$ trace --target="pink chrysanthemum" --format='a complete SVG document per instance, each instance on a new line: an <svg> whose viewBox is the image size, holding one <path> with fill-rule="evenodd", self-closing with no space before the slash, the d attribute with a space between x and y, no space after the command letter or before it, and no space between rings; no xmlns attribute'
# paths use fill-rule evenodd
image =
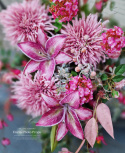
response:
<svg viewBox="0 0 125 153"><path fill-rule="evenodd" d="M125 40L124 33L120 27L114 26L114 29L109 29L104 33L102 34L103 44L102 42L102 47L107 55L111 58L117 58L119 57L121 53L121 50L124 46L125 48Z"/></svg>
<svg viewBox="0 0 125 153"><path fill-rule="evenodd" d="M52 14L54 19L59 18L59 20L63 22L67 21L71 21L73 17L77 15L78 9L78 0L50 0L50 2L56 3L49 8L51 9L49 9Z"/></svg>
<svg viewBox="0 0 125 153"><path fill-rule="evenodd" d="M50 16L48 16L48 9L45 9L45 5L41 6L39 0L35 0L31 1L25 1L22 3L15 3L9 6L8 6L7 10L2 11L0 14L0 21L4 27L5 28L4 31L6 35L6 39L10 41L11 41L12 44L16 44L21 41L31 41L36 42L38 33L38 29L40 28L45 31L49 32L49 30L53 30L54 28L54 26L52 24L52 17Z"/></svg>
<svg viewBox="0 0 125 153"><path fill-rule="evenodd" d="M76 77L72 77L72 81L71 79L67 85L66 84L67 94L74 92L72 91L76 91L78 90L81 102L81 104L87 103L94 98L93 97L92 83L90 79L87 79L84 75L83 77L75 76Z"/></svg>
<svg viewBox="0 0 125 153"><path fill-rule="evenodd" d="M80 18L78 21L77 16L73 22L73 25L69 24L69 22L67 26L65 26L65 30L62 30L62 33L67 35L67 38L64 44L64 46L62 50L63 51L71 55L73 59L73 61L77 64L82 64L84 65L89 63L89 64L94 66L95 68L98 62L99 63L101 61L105 61L105 55L103 50L100 45L102 41L101 34L101 32L105 29L104 26L107 21L103 23L102 24L100 20L98 23L98 17L99 16L90 14L87 18L86 20L84 13L81 20Z"/></svg>
<svg viewBox="0 0 125 153"><path fill-rule="evenodd" d="M45 101L44 100L44 94L50 96L58 97L56 90L55 81L55 80L53 77L51 80L47 80L46 77L41 75L40 72L37 72L35 75L33 80L32 81L32 76L27 74L28 75L24 75L22 74L19 80L20 81L14 82L13 89L14 94L13 97L15 99L17 99L17 106L22 109L25 110L28 115L32 115L34 117L44 114L48 109L48 107Z"/></svg>

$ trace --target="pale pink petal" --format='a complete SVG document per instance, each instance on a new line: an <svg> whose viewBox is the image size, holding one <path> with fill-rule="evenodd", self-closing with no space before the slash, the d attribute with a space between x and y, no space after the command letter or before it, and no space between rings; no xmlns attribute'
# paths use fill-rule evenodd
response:
<svg viewBox="0 0 125 153"><path fill-rule="evenodd" d="M59 105L59 104L58 100L52 97L50 97L44 94L42 94L42 97L49 107L55 107Z"/></svg>
<svg viewBox="0 0 125 153"><path fill-rule="evenodd" d="M38 41L45 49L45 45L47 40L48 39L46 34L42 29L38 29Z"/></svg>
<svg viewBox="0 0 125 153"><path fill-rule="evenodd" d="M63 46L64 43L66 38L66 35L58 35L51 37L46 43L46 48L45 46L46 50L51 57L55 57L59 52Z"/></svg>
<svg viewBox="0 0 125 153"><path fill-rule="evenodd" d="M58 128L56 134L56 140L59 141L67 134L68 130L65 123L64 122L60 122L62 123L59 123Z"/></svg>
<svg viewBox="0 0 125 153"><path fill-rule="evenodd" d="M91 110L86 108L81 107L75 110L75 111L77 114L80 120L87 120L91 118L92 116L92 111Z"/></svg>
<svg viewBox="0 0 125 153"><path fill-rule="evenodd" d="M96 139L98 131L98 126L96 120L93 118L91 118L87 123L85 127L85 137L91 146L92 148L94 146Z"/></svg>
<svg viewBox="0 0 125 153"><path fill-rule="evenodd" d="M46 127L55 125L61 122L63 118L64 110L62 107L57 107L55 108L50 110L44 114L43 115L40 120L36 123L36 126L45 126Z"/></svg>
<svg viewBox="0 0 125 153"><path fill-rule="evenodd" d="M39 69L39 64L41 63L31 60L30 60L25 67L23 72L26 74L27 72L28 74L34 72Z"/></svg>
<svg viewBox="0 0 125 153"><path fill-rule="evenodd" d="M112 122L110 111L107 105L103 103L102 103L100 104L99 104L96 111L97 115L97 117L99 121L103 127L108 133L112 138L114 138L114 134Z"/></svg>
<svg viewBox="0 0 125 153"><path fill-rule="evenodd" d="M84 137L82 127L76 114L74 111L70 110L70 112L67 112L66 117L66 125L69 131L76 137L80 139L83 139Z"/></svg>
<svg viewBox="0 0 125 153"><path fill-rule="evenodd" d="M41 61L46 60L46 57L44 53L44 50L41 45L33 42L22 42L18 44L18 46L24 54L33 60L37 61Z"/></svg>
<svg viewBox="0 0 125 153"><path fill-rule="evenodd" d="M71 61L72 61L71 55L70 57L68 54L62 52L58 54L55 59L56 63L56 64L60 64L67 63Z"/></svg>
<svg viewBox="0 0 125 153"><path fill-rule="evenodd" d="M41 74L45 74L45 75L47 79L51 79L51 78L53 75L55 68L55 61L53 58L52 60L48 60L47 62L47 60L40 63L39 68L39 69L41 72Z"/></svg>
<svg viewBox="0 0 125 153"><path fill-rule="evenodd" d="M74 108L78 108L80 104L79 94L78 91L74 91L76 92L73 92L64 98L60 103L63 104L67 103Z"/></svg>

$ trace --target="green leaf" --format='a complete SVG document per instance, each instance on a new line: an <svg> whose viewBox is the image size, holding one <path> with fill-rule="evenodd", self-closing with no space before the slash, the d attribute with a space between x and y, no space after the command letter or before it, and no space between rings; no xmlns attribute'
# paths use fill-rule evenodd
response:
<svg viewBox="0 0 125 153"><path fill-rule="evenodd" d="M113 0L110 4L110 10L113 11L115 4L115 2Z"/></svg>
<svg viewBox="0 0 125 153"><path fill-rule="evenodd" d="M56 135L57 125L56 125L52 127L50 138L51 144L51 151L52 153L55 149L57 145L58 141L56 139Z"/></svg>
<svg viewBox="0 0 125 153"><path fill-rule="evenodd" d="M77 76L77 73L75 71L71 71L72 76Z"/></svg>
<svg viewBox="0 0 125 153"><path fill-rule="evenodd" d="M58 29L54 29L56 33L62 28L62 22L59 22L59 19L55 19L55 23L54 24L57 28Z"/></svg>
<svg viewBox="0 0 125 153"><path fill-rule="evenodd" d="M116 66L115 73L117 75L122 75L125 71L125 64L123 64L119 65L117 68Z"/></svg>
<svg viewBox="0 0 125 153"><path fill-rule="evenodd" d="M118 75L114 77L113 80L114 82L118 82L122 81L125 77L121 75Z"/></svg>
<svg viewBox="0 0 125 153"><path fill-rule="evenodd" d="M115 98L117 96L118 97L119 96L119 92L114 90L112 93L113 98Z"/></svg>
<svg viewBox="0 0 125 153"><path fill-rule="evenodd" d="M102 81L106 81L108 78L109 77L105 74L101 74L103 75L101 77Z"/></svg>

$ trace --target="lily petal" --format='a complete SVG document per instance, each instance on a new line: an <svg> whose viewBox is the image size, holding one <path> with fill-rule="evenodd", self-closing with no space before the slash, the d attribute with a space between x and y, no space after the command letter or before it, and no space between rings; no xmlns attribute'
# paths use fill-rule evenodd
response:
<svg viewBox="0 0 125 153"><path fill-rule="evenodd" d="M84 137L82 127L76 114L74 111L70 110L70 112L67 112L66 117L66 125L69 131L76 137L80 139L83 139Z"/></svg>
<svg viewBox="0 0 125 153"><path fill-rule="evenodd" d="M59 105L59 104L58 100L52 97L50 97L46 95L42 94L42 97L47 104L48 105L51 107L55 107Z"/></svg>
<svg viewBox="0 0 125 153"><path fill-rule="evenodd" d="M71 107L76 108L78 108L80 104L79 94L78 91L76 91L72 93L67 96L59 103L64 104L68 103Z"/></svg>
<svg viewBox="0 0 125 153"><path fill-rule="evenodd" d="M48 40L46 33L40 28L39 30L38 28L38 42L45 48L46 41Z"/></svg>
<svg viewBox="0 0 125 153"><path fill-rule="evenodd" d="M38 61L42 61L46 60L46 57L44 53L45 52L42 46L39 44L32 42L22 42L18 44L18 46L24 54L30 58L30 59L40 62Z"/></svg>
<svg viewBox="0 0 125 153"><path fill-rule="evenodd" d="M23 72L26 74L27 72L28 74L34 72L39 69L39 64L41 63L31 60L30 60L25 67Z"/></svg>
<svg viewBox="0 0 125 153"><path fill-rule="evenodd" d="M80 108L75 110L75 111L77 114L80 120L87 120L91 118L92 116L92 111L91 110L86 108L80 107Z"/></svg>
<svg viewBox="0 0 125 153"><path fill-rule="evenodd" d="M56 64L60 64L67 63L71 61L72 61L71 55L70 57L68 54L62 52L58 54L55 59L56 63Z"/></svg>
<svg viewBox="0 0 125 153"><path fill-rule="evenodd" d="M45 74L47 79L51 79L51 78L53 75L55 68L55 61L53 58L52 60L48 60L47 62L47 60L40 63L39 68L39 69L41 72L41 74Z"/></svg>
<svg viewBox="0 0 125 153"><path fill-rule="evenodd" d="M65 123L63 122L62 122L58 124L58 128L56 134L56 140L59 141L67 134L68 130Z"/></svg>
<svg viewBox="0 0 125 153"><path fill-rule="evenodd" d="M50 110L44 114L43 115L40 120L36 123L36 126L43 126L48 127L49 126L53 126L61 122L63 118L64 110L62 107L57 107L55 108Z"/></svg>
<svg viewBox="0 0 125 153"><path fill-rule="evenodd" d="M45 47L48 54L52 57L58 56L57 55L63 46L63 45L65 41L66 35L57 35L55 36L54 36L47 40L46 45L46 47Z"/></svg>

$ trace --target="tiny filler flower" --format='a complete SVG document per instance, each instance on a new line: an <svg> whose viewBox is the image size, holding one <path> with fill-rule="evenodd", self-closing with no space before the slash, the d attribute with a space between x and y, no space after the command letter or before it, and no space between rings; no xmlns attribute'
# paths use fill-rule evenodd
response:
<svg viewBox="0 0 125 153"><path fill-rule="evenodd" d="M59 20L63 22L67 21L71 21L73 17L75 17L77 15L78 9L78 0L50 0L50 2L54 3L49 9L52 14L52 15L54 19L59 18Z"/></svg>
<svg viewBox="0 0 125 153"><path fill-rule="evenodd" d="M86 108L82 108L84 107L80 106L80 102L79 95L78 91L76 91L71 93L61 100L59 101L56 99L52 97L46 96L44 96L44 100L49 104L47 105L51 105L51 109L42 116L40 120L36 123L36 126L46 126L44 127L58 125L58 127L56 133L56 140L59 141L66 135L69 130L76 138L83 139L84 137L82 127L79 121L79 120L83 120L90 119L92 116L92 111Z"/></svg>
<svg viewBox="0 0 125 153"><path fill-rule="evenodd" d="M6 35L6 39L10 41L11 43L15 45L19 42L27 41L31 41L36 42L37 40L38 33L38 29L40 28L45 31L48 32L51 30L54 30L54 26L52 24L52 17L50 16L48 16L48 9L45 9L45 5L41 6L40 1L41 0L34 0L32 1L25 1L22 3L17 3L17 2L7 7L7 9L2 11L0 14L0 21L1 23L4 27L4 31Z"/></svg>

